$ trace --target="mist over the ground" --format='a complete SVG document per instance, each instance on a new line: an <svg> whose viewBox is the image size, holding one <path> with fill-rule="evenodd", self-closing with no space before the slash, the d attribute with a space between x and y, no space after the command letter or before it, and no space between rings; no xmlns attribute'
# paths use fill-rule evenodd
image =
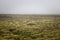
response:
<svg viewBox="0 0 60 40"><path fill-rule="evenodd" d="M0 0L0 14L2 13L5 14L9 14L7 13L13 14L17 14L15 13L22 14L29 14L27 13L34 14L60 14L60 0Z"/></svg>

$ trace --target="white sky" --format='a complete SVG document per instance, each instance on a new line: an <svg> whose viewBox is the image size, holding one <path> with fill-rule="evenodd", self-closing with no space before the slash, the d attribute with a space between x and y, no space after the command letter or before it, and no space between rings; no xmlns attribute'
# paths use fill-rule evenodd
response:
<svg viewBox="0 0 60 40"><path fill-rule="evenodd" d="M37 14L41 13L39 14L57 14L55 13L59 14L60 12L60 0L0 0L0 13L14 13L12 14L17 13L22 14L20 13L27 14L28 13L32 14L36 13Z"/></svg>

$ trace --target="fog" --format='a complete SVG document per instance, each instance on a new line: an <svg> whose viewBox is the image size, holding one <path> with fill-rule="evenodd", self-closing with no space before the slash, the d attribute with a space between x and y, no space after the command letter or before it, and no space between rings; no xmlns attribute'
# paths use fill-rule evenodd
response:
<svg viewBox="0 0 60 40"><path fill-rule="evenodd" d="M6 14L60 14L60 0L0 0L0 14L3 14L1 13Z"/></svg>

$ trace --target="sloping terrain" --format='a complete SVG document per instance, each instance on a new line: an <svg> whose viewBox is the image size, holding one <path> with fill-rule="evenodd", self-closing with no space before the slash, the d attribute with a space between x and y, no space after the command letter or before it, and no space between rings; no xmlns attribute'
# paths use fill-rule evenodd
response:
<svg viewBox="0 0 60 40"><path fill-rule="evenodd" d="M47 16L33 15L10 15L4 14L6 15L1 14L3 15L0 15L0 40L60 40L60 16Z"/></svg>

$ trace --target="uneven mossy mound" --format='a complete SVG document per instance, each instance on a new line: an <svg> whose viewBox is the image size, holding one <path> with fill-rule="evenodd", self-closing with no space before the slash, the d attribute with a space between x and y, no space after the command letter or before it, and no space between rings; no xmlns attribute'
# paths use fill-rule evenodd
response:
<svg viewBox="0 0 60 40"><path fill-rule="evenodd" d="M51 17L45 18L46 17L42 18L44 17L40 18L37 18L39 17L35 18L31 16L28 17L28 18L24 16L16 18L0 18L0 40L60 40L60 18ZM31 18L30 19L30 17L31 17Z"/></svg>

